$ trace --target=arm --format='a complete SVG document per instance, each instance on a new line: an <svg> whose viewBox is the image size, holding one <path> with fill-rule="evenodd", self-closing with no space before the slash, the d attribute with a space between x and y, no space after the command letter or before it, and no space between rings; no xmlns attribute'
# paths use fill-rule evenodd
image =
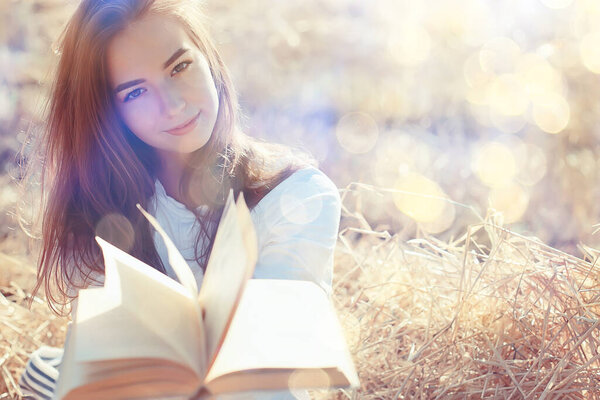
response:
<svg viewBox="0 0 600 400"><path fill-rule="evenodd" d="M312 168L307 170L301 170L282 182L267 195L253 210L253 215L259 240L259 251L254 278L289 279L310 280L315 282L330 294L332 285L333 257L339 226L341 204L338 189L322 172Z"/></svg>

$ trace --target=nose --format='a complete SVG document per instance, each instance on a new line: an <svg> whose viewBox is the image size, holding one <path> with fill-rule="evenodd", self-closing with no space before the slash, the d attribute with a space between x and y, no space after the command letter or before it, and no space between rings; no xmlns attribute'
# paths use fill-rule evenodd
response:
<svg viewBox="0 0 600 400"><path fill-rule="evenodd" d="M161 88L161 92L162 106L164 113L168 116L174 116L178 114L185 108L186 104L185 100L178 89L174 87L170 87L169 85L166 85Z"/></svg>

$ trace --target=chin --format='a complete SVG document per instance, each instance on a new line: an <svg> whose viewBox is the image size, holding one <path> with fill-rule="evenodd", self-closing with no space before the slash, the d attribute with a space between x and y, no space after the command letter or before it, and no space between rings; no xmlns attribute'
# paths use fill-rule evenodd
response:
<svg viewBox="0 0 600 400"><path fill-rule="evenodd" d="M195 143L182 143L175 151L181 154L190 154L195 152L201 149L207 144L209 140L208 141L209 137L206 140L194 142Z"/></svg>

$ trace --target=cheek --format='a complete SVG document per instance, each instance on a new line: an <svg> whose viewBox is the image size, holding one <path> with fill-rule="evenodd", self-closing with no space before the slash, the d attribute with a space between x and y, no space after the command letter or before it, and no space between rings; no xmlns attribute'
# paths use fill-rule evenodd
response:
<svg viewBox="0 0 600 400"><path fill-rule="evenodd" d="M138 137L143 140L160 129L157 117L159 115L157 106L154 102L144 99L140 99L120 108L120 112L124 122L131 131Z"/></svg>
<svg viewBox="0 0 600 400"><path fill-rule="evenodd" d="M193 99L194 102L199 103L206 109L214 109L218 108L218 96L216 88L208 67L204 69L198 68L193 71L193 74L189 74L184 81L182 81L180 89L187 99Z"/></svg>

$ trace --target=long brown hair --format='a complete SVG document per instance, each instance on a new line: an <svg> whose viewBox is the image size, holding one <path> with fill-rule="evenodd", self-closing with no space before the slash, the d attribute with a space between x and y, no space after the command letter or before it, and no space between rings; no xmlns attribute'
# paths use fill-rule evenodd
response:
<svg viewBox="0 0 600 400"><path fill-rule="evenodd" d="M200 227L196 243L196 260L205 266L214 237L213 223L221 216L223 201L231 188L237 193L242 192L251 208L271 189L302 166L312 163L311 158L294 156L289 148L255 141L238 130L238 103L228 72L205 28L205 20L197 0L83 0L69 21L59 40L59 60L46 112L46 121L37 145L37 153L30 157L27 175L31 177L34 168L41 169L41 248L38 263L38 276L34 294L44 285L49 305L57 313L63 313L69 298L69 288L81 288L93 283L93 276L104 272L103 260L94 239L100 228L105 238L160 271L166 272L154 245L152 232L149 225L136 208L137 202L147 209L154 195L159 161L154 149L137 138L118 116L108 80L106 53L110 40L132 21L150 12L173 16L178 20L207 59L219 97L219 108L216 122L209 142L192 155L180 184L180 189L186 206L196 214ZM201 216L196 209L201 203L209 206L209 214ZM198 246L204 236L209 238L209 246ZM106 215L118 215L106 220Z"/></svg>

